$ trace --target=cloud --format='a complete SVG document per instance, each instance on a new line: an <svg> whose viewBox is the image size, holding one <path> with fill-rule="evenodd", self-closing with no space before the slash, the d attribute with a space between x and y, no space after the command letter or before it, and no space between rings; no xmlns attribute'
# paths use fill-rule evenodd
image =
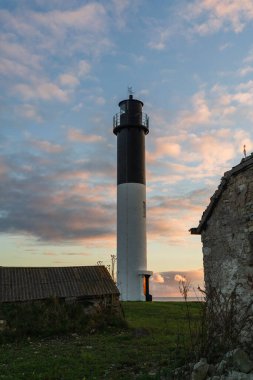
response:
<svg viewBox="0 0 253 380"><path fill-rule="evenodd" d="M61 74L59 78L60 84L64 86L74 87L78 85L80 83L77 77L72 74L66 73L65 74Z"/></svg>
<svg viewBox="0 0 253 380"><path fill-rule="evenodd" d="M56 55L60 50L62 55L70 55L79 50L79 53L85 52L97 55L105 48L112 46L107 36L107 29L108 21L107 12L104 6L96 2L92 2L75 8L65 9L57 9L41 12L27 9L22 12L17 9L14 13L6 10L0 11L0 17L2 21L3 30L6 31L6 36L9 37L9 32L17 36L17 42L21 38L25 44L30 45L32 35L36 41L36 45L33 45L34 50L42 52L45 51L50 55Z"/></svg>
<svg viewBox="0 0 253 380"><path fill-rule="evenodd" d="M29 146L29 154L26 150L7 156L0 166L0 195L2 202L0 220L0 233L20 234L37 238L39 243L52 242L60 244L72 241L72 245L93 240L93 244L99 245L110 246L115 237L116 213L115 190L108 178L112 178L110 165L106 163L102 164L92 155L96 152L90 152L90 159L75 161L70 152L63 151L60 145L44 140L27 139L25 147ZM53 156L47 154L53 152Z"/></svg>
<svg viewBox="0 0 253 380"><path fill-rule="evenodd" d="M100 142L104 139L100 136L96 135L87 135L83 133L79 130L75 128L72 128L68 130L68 139L71 141L78 142L91 143L95 143Z"/></svg>
<svg viewBox="0 0 253 380"><path fill-rule="evenodd" d="M225 115L223 111L223 116L231 117L231 116L235 117L236 114L247 118L251 120L252 115L251 111L253 102L253 80L247 80L237 84L233 86L226 87L214 86L212 90L215 95L218 96L216 103L216 110L221 112L221 107L225 105L225 110L230 110L232 107L233 111L231 114L229 112ZM244 74L240 76L243 76L247 73L243 73L244 67L238 70L236 74ZM231 124L233 120L229 123Z"/></svg>
<svg viewBox="0 0 253 380"><path fill-rule="evenodd" d="M159 273L154 273L151 278L151 282L158 283L164 283L164 279L162 275Z"/></svg>
<svg viewBox="0 0 253 380"><path fill-rule="evenodd" d="M21 233L32 235L38 238L42 241L52 241L57 242L72 241L72 244L83 239L110 237L114 230L115 218L111 218L110 213L100 201L99 205L90 202L89 197L84 195L81 198L73 193L69 194L62 194L63 202L54 202L54 199L57 195L57 191L53 189L40 179L35 177L37 181L37 185L27 179L25 184L21 184L17 181L5 181L4 185L11 184L15 186L8 194L4 193L1 185L1 195L5 201L4 211L6 212L5 217L0 218L0 228L1 232ZM19 198L15 200L15 193L19 186ZM44 195L42 192L43 187Z"/></svg>
<svg viewBox="0 0 253 380"><path fill-rule="evenodd" d="M91 67L90 62L89 64L87 60L80 60L78 64L74 71L74 72L65 73L60 75L59 77L59 81L62 86L73 87L73 88L79 85L80 84L80 80L86 77L89 73L91 69Z"/></svg>
<svg viewBox="0 0 253 380"><path fill-rule="evenodd" d="M253 67L251 66L248 66L241 68L238 72L241 77L242 75L242 77L247 75L251 73L252 71L253 73Z"/></svg>
<svg viewBox="0 0 253 380"><path fill-rule="evenodd" d="M63 151L64 149L61 145L52 143L52 142L45 140L40 140L30 139L30 142L35 148L48 153L59 153Z"/></svg>
<svg viewBox="0 0 253 380"><path fill-rule="evenodd" d="M28 119L34 120L35 121L39 123L43 122L43 118L42 117L39 113L36 106L35 106L31 104L24 104L18 108L20 114L24 117Z"/></svg>
<svg viewBox="0 0 253 380"><path fill-rule="evenodd" d="M222 51L223 51L233 46L232 45L230 42L227 42L227 43L220 45L219 50Z"/></svg>
<svg viewBox="0 0 253 380"><path fill-rule="evenodd" d="M32 69L26 66L27 65L22 64L19 62L15 62L9 59L3 58L1 58L0 61L0 74L2 74L4 76L11 76L9 77L17 76L22 78L29 77L29 76L31 73Z"/></svg>
<svg viewBox="0 0 253 380"><path fill-rule="evenodd" d="M189 111L185 111L178 117L180 117L180 121L179 125L184 128L188 128L194 125L195 126L202 125L206 125L210 124L212 116L212 114L207 102L206 99L204 91L201 91L197 93L192 97L192 104L193 110Z"/></svg>
<svg viewBox="0 0 253 380"><path fill-rule="evenodd" d="M248 54L243 61L244 63L249 64L253 62L253 47L251 47Z"/></svg>
<svg viewBox="0 0 253 380"><path fill-rule="evenodd" d="M100 31L100 32L104 30L106 13L104 6L101 4L93 2L95 3L89 3L80 7L76 9L70 10L55 10L44 13L34 12L30 12L28 17L37 24L52 30L53 33L57 33L59 29L67 29L71 28L83 30L96 31Z"/></svg>
<svg viewBox="0 0 253 380"><path fill-rule="evenodd" d="M231 30L236 33L242 32L245 27L253 18L253 4L251 0L247 0L239 2L236 0L226 0L222 1L216 0L204 0L200 2L197 0L195 2L187 7L187 19L196 22L193 26L193 31L201 35L212 34L219 31L220 29Z"/></svg>
<svg viewBox="0 0 253 380"><path fill-rule="evenodd" d="M176 274L174 277L175 281L180 282L186 282L186 278L183 276L179 274Z"/></svg>
<svg viewBox="0 0 253 380"><path fill-rule="evenodd" d="M0 39L1 43L1 53L0 66L1 68L5 67L6 71L4 70L1 72L4 74L10 74L22 76L29 74L30 75L35 71L40 71L42 67L43 59L39 54L35 52L31 52L30 47L22 45L16 41L10 38L8 34L2 34ZM0 13L1 16L1 10Z"/></svg>
<svg viewBox="0 0 253 380"><path fill-rule="evenodd" d="M85 257L90 256L90 254L83 252L84 253L80 252L62 252L58 253L52 252L43 252L42 255L47 256L80 256Z"/></svg>
<svg viewBox="0 0 253 380"><path fill-rule="evenodd" d="M243 107L251 107L247 104L239 103L238 93L251 91L251 84L246 82L242 88L233 87L233 91L217 86L208 92L198 92L194 99L201 99L200 103L205 103L211 115L201 121L205 122L200 131L197 124L188 123L187 128L184 124L185 116L188 121L199 120L197 107L187 111L179 111L175 122L167 119L165 114L159 113L159 120L154 121L155 125L162 125L165 132L162 138L156 137L150 145L147 156L148 164L148 225L148 238L150 242L160 241L172 245L188 246L193 243L189 237L189 228L197 225L202 213L209 203L209 199L216 189L223 173L231 168L243 153L243 145L245 144L248 153L253 147L253 143L250 132L233 126L234 120L230 118L244 114ZM223 124L230 126L221 128ZM195 189L189 192L185 189Z"/></svg>
<svg viewBox="0 0 253 380"><path fill-rule="evenodd" d="M151 294L155 297L178 297L182 296L180 292L179 286L179 282L182 281L188 284L189 288L188 297L197 297L201 298L202 294L198 290L198 285L202 290L204 287L204 278L203 269L195 269L197 270L181 271L165 271L158 273L154 273L151 278L150 285L150 290ZM160 276L163 278L164 282L155 281L156 278L160 278Z"/></svg>
<svg viewBox="0 0 253 380"><path fill-rule="evenodd" d="M91 65L85 60L81 60L79 63L78 68L78 73L80 77L85 76L89 73L91 69Z"/></svg>
<svg viewBox="0 0 253 380"><path fill-rule="evenodd" d="M180 37L188 40L193 38L197 35L202 36L206 36L217 33L222 30L226 32L231 31L238 34L242 32L245 28L253 19L253 4L251 0L238 1L236 0L201 0L203 1L195 0L191 2L179 2L176 6L172 4L169 9L168 13L165 12L164 16L159 23L155 18L149 18L150 30L150 39L148 46L152 49L159 51L166 49L172 39ZM229 47L231 43L226 43L220 46L221 51Z"/></svg>
<svg viewBox="0 0 253 380"><path fill-rule="evenodd" d="M158 136L148 143L147 159L148 167L148 182L151 190L158 190L161 185L166 186L166 182L175 184L187 180L192 184L201 181L206 185L216 177L220 176L234 164L234 160L239 156L243 157L243 147L245 143L249 152L253 147L251 132L237 126L239 120L246 117L251 121L253 100L253 81L249 80L230 87L223 87L217 84L208 91L201 90L194 94L185 108L178 111L174 120L168 120L167 115L160 114L151 114L153 125L160 125Z"/></svg>
<svg viewBox="0 0 253 380"><path fill-rule="evenodd" d="M81 252L64 252L62 253L61 254L61 255L66 256L83 256L81 257L85 256L86 257L91 255L89 253Z"/></svg>
<svg viewBox="0 0 253 380"><path fill-rule="evenodd" d="M73 111L78 112L83 108L83 104L84 103L80 102L79 103L73 106L72 109Z"/></svg>
<svg viewBox="0 0 253 380"><path fill-rule="evenodd" d="M106 102L105 98L101 96L97 96L99 97L95 97L95 103L99 105L104 105Z"/></svg>
<svg viewBox="0 0 253 380"><path fill-rule="evenodd" d="M153 26L152 31L152 35L151 39L148 44L148 47L155 50L160 51L164 50L167 46L168 41L177 33L178 26L174 24L173 20L169 27L167 25L165 26Z"/></svg>
<svg viewBox="0 0 253 380"><path fill-rule="evenodd" d="M81 81L87 79L92 67L91 63L92 57L98 57L106 50L113 46L109 38L109 20L105 6L96 2L92 2L78 7L73 5L51 10L44 5L43 11L32 10L28 4L23 8L17 7L11 11L0 9L1 29L1 45L0 72L4 77L5 92L26 102L41 100L48 102L53 100L65 103L71 100L78 89ZM24 117L39 121L39 116L33 115L31 110L23 110ZM96 100L99 105L105 103L105 99L101 97ZM55 79L55 73L60 67L61 73ZM58 62L58 66L51 65L53 60ZM74 58L78 53L78 59Z"/></svg>
<svg viewBox="0 0 253 380"><path fill-rule="evenodd" d="M2 161L0 161L0 178L8 172L8 168L6 164Z"/></svg>
<svg viewBox="0 0 253 380"><path fill-rule="evenodd" d="M210 189L208 187L196 190L180 196L170 196L160 193L159 197L155 192L155 196L149 195L148 220L148 237L150 241L159 239L161 241L163 240L170 244L174 245L181 244L181 245L188 244L187 237L189 237L189 228L197 223L198 220L203 211L204 207L208 204L208 200L210 196ZM159 184L158 188L162 188Z"/></svg>
<svg viewBox="0 0 253 380"><path fill-rule="evenodd" d="M181 153L181 147L179 143L175 142L173 142L174 139L170 137L160 137L155 139L155 150L153 153L149 152L147 152L147 162L151 163L152 162L159 158L159 159L165 156L168 157L179 157Z"/></svg>
<svg viewBox="0 0 253 380"><path fill-rule="evenodd" d="M183 131L177 135L167 136L155 140L153 151L149 150L147 157L149 168L149 183L151 187L157 182L171 182L172 177L174 183L187 179L192 182L199 180L205 181L215 176L220 176L227 168L231 167L233 160L242 150L242 146L246 144L250 150L252 145L250 133L243 130L235 130L232 134L230 128L223 128L221 129L205 130L199 133L189 133Z"/></svg>
<svg viewBox="0 0 253 380"><path fill-rule="evenodd" d="M122 30L124 28L128 26L127 23L131 18L133 19L136 15L136 14L138 7L142 4L137 0L138 1L132 0L123 0L119 1L115 0L111 0L111 2L108 2L108 8L112 14L112 19L118 29Z"/></svg>
<svg viewBox="0 0 253 380"><path fill-rule="evenodd" d="M46 256L57 256L57 254L53 252L44 252L43 255Z"/></svg>
<svg viewBox="0 0 253 380"><path fill-rule="evenodd" d="M24 100L30 100L36 98L46 101L51 100L57 100L63 102L67 102L69 99L69 95L67 91L63 90L55 84L49 82L35 81L34 83L28 84L18 84L13 87L13 92L16 92L20 94Z"/></svg>

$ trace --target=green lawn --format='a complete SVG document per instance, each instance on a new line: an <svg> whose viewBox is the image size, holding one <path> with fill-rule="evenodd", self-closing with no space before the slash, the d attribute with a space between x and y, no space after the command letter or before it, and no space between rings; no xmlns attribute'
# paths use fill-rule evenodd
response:
<svg viewBox="0 0 253 380"><path fill-rule="evenodd" d="M34 379L53 380L91 380L95 379L126 380L137 379L141 380L148 379L159 379L161 373L168 373L170 368L180 364L184 359L182 347L188 342L188 322L186 316L186 307L185 303L167 302L155 302L151 303L137 302L123 302L123 308L129 325L129 329L121 329L109 328L105 331L87 335L74 334L63 337L43 339L30 338L14 343L6 343L0 346L0 379L11 380L25 379L30 380ZM197 321L200 309L199 303L189 303L193 320Z"/></svg>

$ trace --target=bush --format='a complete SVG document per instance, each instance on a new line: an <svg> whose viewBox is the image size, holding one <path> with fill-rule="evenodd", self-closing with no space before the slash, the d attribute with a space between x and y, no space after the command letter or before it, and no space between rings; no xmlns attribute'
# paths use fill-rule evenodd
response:
<svg viewBox="0 0 253 380"><path fill-rule="evenodd" d="M180 282L180 291L184 298L186 306L186 319L188 324L189 346L189 356L194 360L198 360L202 357L206 357L212 363L221 357L227 352L237 347L242 347L243 333L247 332L248 338L252 337L253 325L252 309L253 303L243 304L240 299L240 292L238 292L239 285L238 283L228 295L217 288L209 286L208 291L205 291L199 288L205 298L200 304L201 307L200 320L194 321L190 312L188 300L188 293L190 285L186 282ZM244 341L244 348L247 348L247 344L250 343L250 350L252 350L252 340L248 339L249 342Z"/></svg>
<svg viewBox="0 0 253 380"><path fill-rule="evenodd" d="M69 333L83 333L102 328L109 325L123 325L124 321L121 315L116 315L108 308L101 307L97 309L87 312L87 304L77 303L68 304L56 298L51 298L44 301L38 301L31 303L27 303L5 304L1 305L0 311L1 319L6 321L6 326L0 334L1 340L6 340L6 338L21 338L27 336L40 336L44 337Z"/></svg>

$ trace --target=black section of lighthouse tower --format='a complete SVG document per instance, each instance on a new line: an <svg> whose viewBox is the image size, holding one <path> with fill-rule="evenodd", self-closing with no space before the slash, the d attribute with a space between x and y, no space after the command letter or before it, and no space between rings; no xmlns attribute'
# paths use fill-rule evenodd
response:
<svg viewBox="0 0 253 380"><path fill-rule="evenodd" d="M149 131L149 120L147 115L142 112L143 103L130 95L129 99L119 102L120 112L114 116L113 131L117 138L117 284L121 293L121 300L151 300L152 298L149 292L149 277L153 273L147 270L146 237L146 189L145 166L145 136Z"/></svg>

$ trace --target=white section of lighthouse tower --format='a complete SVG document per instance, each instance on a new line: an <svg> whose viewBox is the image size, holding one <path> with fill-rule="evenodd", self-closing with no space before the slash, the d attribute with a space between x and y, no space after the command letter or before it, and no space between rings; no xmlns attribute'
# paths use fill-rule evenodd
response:
<svg viewBox="0 0 253 380"><path fill-rule="evenodd" d="M146 190L145 185L136 183L125 183L127 184L122 184L117 187L117 246L118 258L117 262L118 286L121 292L121 298L124 300L144 300L143 281L142 272L146 270L147 266L146 247Z"/></svg>
<svg viewBox="0 0 253 380"><path fill-rule="evenodd" d="M142 113L143 102L135 99L130 94L129 99L119 102L120 109L120 113L114 117L114 132L117 136L117 226L117 285L120 291L122 300L145 300L149 301L153 298L149 293L149 277L153 273L147 270L146 233L146 194L145 171L145 136L148 132L148 119L147 115Z"/></svg>

